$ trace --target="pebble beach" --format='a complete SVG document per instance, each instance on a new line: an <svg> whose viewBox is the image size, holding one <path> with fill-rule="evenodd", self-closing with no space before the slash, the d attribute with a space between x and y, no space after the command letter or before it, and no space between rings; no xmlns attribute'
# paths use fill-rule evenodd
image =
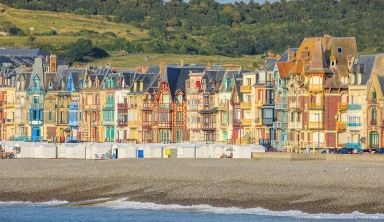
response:
<svg viewBox="0 0 384 222"><path fill-rule="evenodd" d="M15 160L0 160L0 201L22 201L41 202L55 200L62 200L73 202L103 198L129 198L129 200L167 204L193 205L204 204L221 207L255 208L259 207L277 211L296 210L311 213L348 213L356 211L367 213L384 213L384 163L378 162L318 161L247 160L235 159L128 159L101 161L97 160L13 159Z"/></svg>

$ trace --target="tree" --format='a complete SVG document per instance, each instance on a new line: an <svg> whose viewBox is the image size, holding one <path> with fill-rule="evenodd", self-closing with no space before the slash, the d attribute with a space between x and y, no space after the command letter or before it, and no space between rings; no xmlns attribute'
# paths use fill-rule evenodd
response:
<svg viewBox="0 0 384 222"><path fill-rule="evenodd" d="M92 41L88 39L78 39L75 43L71 44L68 51L67 57L70 62L87 62L92 60L96 58L102 58L108 56L108 55L105 51L105 50L95 47L93 45Z"/></svg>

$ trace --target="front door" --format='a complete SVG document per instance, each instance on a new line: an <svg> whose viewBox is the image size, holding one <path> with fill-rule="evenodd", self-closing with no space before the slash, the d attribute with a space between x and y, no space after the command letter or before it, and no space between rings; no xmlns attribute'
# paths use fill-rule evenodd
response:
<svg viewBox="0 0 384 222"><path fill-rule="evenodd" d="M40 128L33 128L32 131L32 141L39 141L40 139Z"/></svg>

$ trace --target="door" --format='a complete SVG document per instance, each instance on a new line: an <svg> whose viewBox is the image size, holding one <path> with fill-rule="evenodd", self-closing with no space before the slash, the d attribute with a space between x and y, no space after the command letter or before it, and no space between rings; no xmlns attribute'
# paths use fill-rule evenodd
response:
<svg viewBox="0 0 384 222"><path fill-rule="evenodd" d="M36 141L40 140L40 129L38 128L33 128L32 131L32 141Z"/></svg>

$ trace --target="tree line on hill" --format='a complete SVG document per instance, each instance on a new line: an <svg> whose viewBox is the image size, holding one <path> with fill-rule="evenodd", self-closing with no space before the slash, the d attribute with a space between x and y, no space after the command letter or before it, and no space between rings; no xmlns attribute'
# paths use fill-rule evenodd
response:
<svg viewBox="0 0 384 222"><path fill-rule="evenodd" d="M297 47L305 36L321 36L326 33L336 36L357 36L359 50L371 52L384 51L384 21L383 17L384 5L384 0L303 0L289 1L283 0L279 2L259 4L252 0L248 3L220 4L213 0L191 0L187 2L180 0L51 0L0 0L0 2L14 7L37 10L45 10L57 12L69 12L84 15L103 15L109 20L132 24L138 27L149 31L150 38L137 40L130 42L123 39L116 38L116 42L100 47L107 50L112 49L118 49L149 52L211 55L215 54L228 56L261 54L269 50L281 52L290 47Z"/></svg>

